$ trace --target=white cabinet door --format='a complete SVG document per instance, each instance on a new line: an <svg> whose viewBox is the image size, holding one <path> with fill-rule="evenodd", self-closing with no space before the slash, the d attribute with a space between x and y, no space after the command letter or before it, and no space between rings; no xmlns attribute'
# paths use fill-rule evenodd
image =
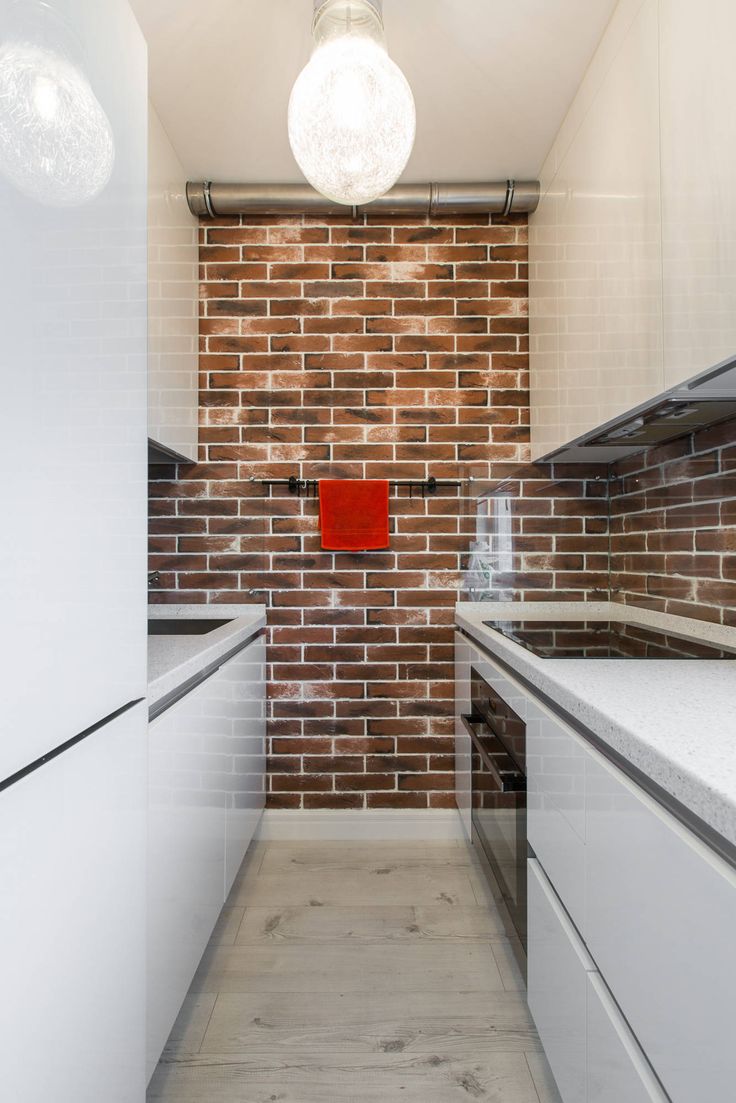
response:
<svg viewBox="0 0 736 1103"><path fill-rule="evenodd" d="M223 779L227 797L225 873L225 899L229 893L253 837L265 804L266 758L265 750L266 728L266 653L265 640L261 638L252 643L221 669L215 677L220 695L219 700L224 722L225 750L232 770Z"/></svg>
<svg viewBox="0 0 736 1103"><path fill-rule="evenodd" d="M2 84L3 140L0 155L0 239L3 257L0 279L0 464L4 473L0 551L4 623L11 627L0 646L4 704L0 721L0 781L146 693L146 194L147 64L145 43L126 0L49 0L45 3L1 4L2 49L19 51L18 72L37 73L38 86L46 91L45 107L52 115L57 106L55 77L73 102L58 115L80 129L58 135L55 155L41 156L33 139L50 131L49 119L33 120ZM7 175L8 133L19 152L12 178ZM12 65L4 54L3 72ZM101 164L99 180L89 186Z"/></svg>
<svg viewBox="0 0 736 1103"><path fill-rule="evenodd" d="M148 388L149 438L191 461L197 460L198 432L198 379L199 273L198 220L190 213L186 200L186 175L152 104L149 110L148 246L149 364Z"/></svg>
<svg viewBox="0 0 736 1103"><path fill-rule="evenodd" d="M145 1093L145 898L146 708L139 704L0 793L0 972L3 980L0 1001L0 1095L10 1103L142 1103Z"/></svg>
<svg viewBox="0 0 736 1103"><path fill-rule="evenodd" d="M736 111L736 70L733 64L733 45L736 40L736 6L732 0L711 0L704 9L688 0L661 0L661 136L665 356L665 383L670 387L736 353Z"/></svg>
<svg viewBox="0 0 736 1103"><path fill-rule="evenodd" d="M736 1079L736 1050L733 1044L736 980L736 873L611 765L591 750L586 772L586 925L586 941L598 967L673 1103L719 1103L732 1096Z"/></svg>
<svg viewBox="0 0 736 1103"><path fill-rule="evenodd" d="M222 778L230 772L232 761L220 711L220 692L216 676L200 685L149 725L149 788L147 1064L149 1078L156 1065L223 905L227 794Z"/></svg>
<svg viewBox="0 0 736 1103"><path fill-rule="evenodd" d="M259 820L265 799L265 644L259 638L228 661L215 673L149 725L148 991L147 1066L150 1079Z"/></svg>
<svg viewBox="0 0 736 1103"><path fill-rule="evenodd" d="M554 186L564 197L558 215L565 250L560 270L560 312L564 318L559 365L560 426L562 439L567 442L664 389L661 341L661 246L660 242L657 0L646 0L562 164Z"/></svg>
<svg viewBox="0 0 736 1103"><path fill-rule="evenodd" d="M586 83L570 111L580 120L573 138L556 163L555 150L542 175L550 181L531 223L530 266L532 459L538 458L663 390L661 291L661 239L659 153L658 0L645 0L612 57L606 41L599 46L599 58L606 58L604 74L595 86Z"/></svg>
<svg viewBox="0 0 736 1103"><path fill-rule="evenodd" d="M460 633L455 633L455 785L456 803L465 834L469 841L472 837L471 807L472 793L472 748L470 734L462 718L470 713L470 663L472 647Z"/></svg>
<svg viewBox="0 0 736 1103"><path fill-rule="evenodd" d="M527 712L527 753L528 836L529 843L581 933L585 934L585 774L586 750L581 739L535 702L530 701Z"/></svg>
<svg viewBox="0 0 736 1103"><path fill-rule="evenodd" d="M602 980L600 973L588 973L587 1034L587 1056L588 1076L587 1103L669 1103L640 1048Z"/></svg>
<svg viewBox="0 0 736 1103"><path fill-rule="evenodd" d="M594 966L573 926L557 898L540 865L532 859L528 864L528 1002L548 1060L564 1103L587 1103L586 1063L587 974Z"/></svg>

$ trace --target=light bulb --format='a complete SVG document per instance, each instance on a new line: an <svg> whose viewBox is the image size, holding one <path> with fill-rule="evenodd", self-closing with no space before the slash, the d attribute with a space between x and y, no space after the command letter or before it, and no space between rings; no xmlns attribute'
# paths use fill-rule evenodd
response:
<svg viewBox="0 0 736 1103"><path fill-rule="evenodd" d="M314 29L316 46L311 58L298 77L291 94L288 119L290 145L297 162L309 184L332 201L350 206L368 203L385 194L397 182L409 159L417 130L414 100L408 81L386 52L381 18L368 0L329 0L318 13Z"/></svg>
<svg viewBox="0 0 736 1103"><path fill-rule="evenodd" d="M110 179L114 162L114 141L109 121L86 78L79 68L60 53L18 39L0 44L0 172L21 191L39 202L53 206L77 206L89 201L102 191Z"/></svg>

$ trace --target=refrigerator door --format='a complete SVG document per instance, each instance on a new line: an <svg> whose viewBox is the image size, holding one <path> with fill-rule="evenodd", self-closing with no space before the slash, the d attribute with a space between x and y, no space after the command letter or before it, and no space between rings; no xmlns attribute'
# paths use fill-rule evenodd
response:
<svg viewBox="0 0 736 1103"><path fill-rule="evenodd" d="M145 1099L145 889L147 712L140 703L0 793L0 964L0 1062L3 1100L27 1103L140 1103Z"/></svg>
<svg viewBox="0 0 736 1103"><path fill-rule="evenodd" d="M145 692L146 390L146 215L147 63L145 43L126 0L0 0L0 335L0 466L3 476L0 552L3 623L0 663L3 707L0 723L0 782Z"/></svg>

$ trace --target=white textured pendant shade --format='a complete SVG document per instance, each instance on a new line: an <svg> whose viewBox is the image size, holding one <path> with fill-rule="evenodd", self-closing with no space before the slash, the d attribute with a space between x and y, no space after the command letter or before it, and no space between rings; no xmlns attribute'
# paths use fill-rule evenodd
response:
<svg viewBox="0 0 736 1103"><path fill-rule="evenodd" d="M315 26L316 49L294 85L289 106L289 140L298 165L311 185L334 202L355 206L373 201L390 190L406 167L415 140L416 118L413 96L406 78L386 52L379 15L364 0L334 0L323 7Z"/></svg>
<svg viewBox="0 0 736 1103"><path fill-rule="evenodd" d="M33 199L50 206L76 206L89 201L101 192L111 177L115 156L113 136L108 119L85 76L74 63L54 51L19 41L9 41L0 45L0 172L20 190Z"/></svg>

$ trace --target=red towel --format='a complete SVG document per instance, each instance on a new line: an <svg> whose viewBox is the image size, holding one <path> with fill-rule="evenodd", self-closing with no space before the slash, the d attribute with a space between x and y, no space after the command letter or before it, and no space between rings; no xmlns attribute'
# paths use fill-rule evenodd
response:
<svg viewBox="0 0 736 1103"><path fill-rule="evenodd" d="M384 480L321 480L319 484L320 522L323 549L335 551L358 551L384 549L389 546L389 482Z"/></svg>

